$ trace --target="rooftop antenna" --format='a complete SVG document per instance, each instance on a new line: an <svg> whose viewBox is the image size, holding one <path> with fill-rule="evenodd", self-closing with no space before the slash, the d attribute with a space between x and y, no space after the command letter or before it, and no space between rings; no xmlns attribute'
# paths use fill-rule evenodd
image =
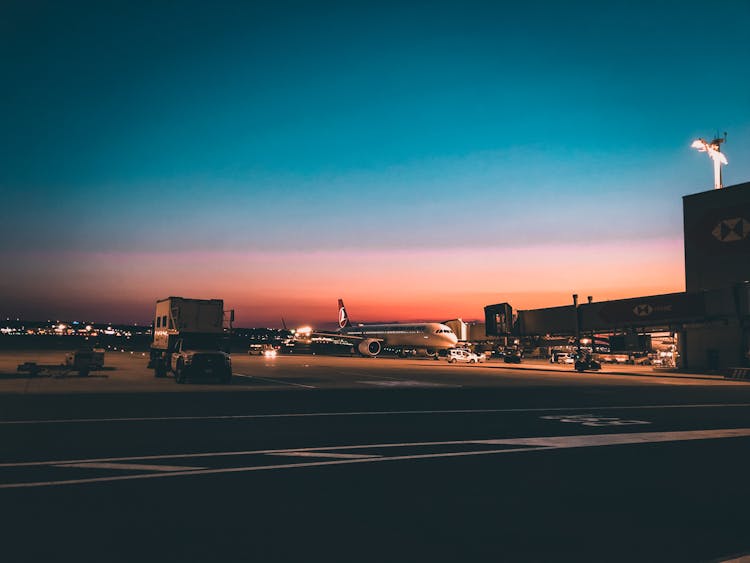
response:
<svg viewBox="0 0 750 563"><path fill-rule="evenodd" d="M706 152L713 162L714 170L714 189L719 189L723 188L721 169L721 165L728 165L727 157L720 152L720 145L726 141L727 134L725 131L723 138L718 135L712 141L708 142L701 138L692 142L691 147L696 149L700 152Z"/></svg>

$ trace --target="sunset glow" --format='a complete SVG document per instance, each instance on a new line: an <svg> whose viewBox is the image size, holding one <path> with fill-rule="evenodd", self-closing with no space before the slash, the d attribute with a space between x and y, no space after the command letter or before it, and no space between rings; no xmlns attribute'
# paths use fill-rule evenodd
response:
<svg viewBox="0 0 750 563"><path fill-rule="evenodd" d="M532 308L568 303L571 294L592 295L598 300L684 290L681 240L659 240L635 244L604 244L581 247L569 245L504 249L482 248L477 249L349 251L306 253L252 252L127 254L123 253L60 254L34 254L12 258L24 275L20 296L38 302L39 313L52 309L61 318L73 315L92 317L101 309L109 310L108 321L149 321L154 300L170 295L225 299L226 307L236 309L237 325L280 326L282 316L290 323L332 324L336 319L336 298L344 297L356 321L389 320L441 320L458 317L469 319L482 318L484 305L508 300L517 308ZM66 269L66 278L50 283L44 275L53 264Z"/></svg>
<svg viewBox="0 0 750 563"><path fill-rule="evenodd" d="M681 196L711 189L712 175L705 158L690 148L691 140L727 129L732 164L723 171L727 186L750 178L750 126L747 109L747 4L713 15L712 28L722 30L721 54L690 48L705 31L705 3L687 1L675 8L657 3L601 4L544 2L530 5L483 2L378 4L244 3L234 6L194 3L177 11L170 3L109 5L83 10L61 3L16 3L6 11L0 43L7 54L0 152L0 317L80 319L101 322L149 322L155 300L170 296L223 298L241 326L269 326L335 323L337 298L344 298L356 321L478 319L487 304L508 301L517 309L566 304L572 292L598 300L684 290ZM710 97L686 94L722 84Z"/></svg>

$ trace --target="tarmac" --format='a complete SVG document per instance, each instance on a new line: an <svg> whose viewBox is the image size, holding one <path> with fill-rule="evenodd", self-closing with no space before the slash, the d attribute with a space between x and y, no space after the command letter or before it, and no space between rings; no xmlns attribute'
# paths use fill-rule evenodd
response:
<svg viewBox="0 0 750 563"><path fill-rule="evenodd" d="M37 375L19 372L17 367L28 362L51 366L64 364L65 351L0 351L0 393L80 393L158 392L211 391L239 391L279 389L293 389L297 390L408 387L489 387L502 386L521 379L528 385L574 385L593 382L627 384L628 380L638 384L654 385L677 384L747 385L750 381L730 379L715 373L690 373L636 365L603 365L601 370L578 373L569 364L552 364L544 360L526 360L520 364L510 364L494 359L478 364L449 364L444 360L383 357L371 358L313 355L282 355L272 358L242 354L232 354L234 378L230 386L218 385L211 382L194 382L188 385L176 385L172 377L156 379L148 368L146 353L117 351L106 352L103 370L91 371L86 378L71 370L49 369Z"/></svg>
<svg viewBox="0 0 750 563"><path fill-rule="evenodd" d="M30 377L15 371L25 361L59 365L65 352L0 352L0 523L5 561L92 561L155 562L256 561L398 562L509 561L721 561L750 554L746 515L750 484L743 476L750 459L750 385L711 374L659 373L646 366L605 366L601 372L576 373L571 366L532 361L523 363L449 364L444 360L289 355L272 358L235 354L232 385L197 382L179 386L172 378L154 378L144 354L107 352L104 369L82 378L72 373Z"/></svg>

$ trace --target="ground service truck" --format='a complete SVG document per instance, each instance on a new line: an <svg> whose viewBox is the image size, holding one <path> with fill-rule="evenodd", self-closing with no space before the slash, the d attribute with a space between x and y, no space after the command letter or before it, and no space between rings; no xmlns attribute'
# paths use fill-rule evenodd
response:
<svg viewBox="0 0 750 563"><path fill-rule="evenodd" d="M229 335L224 326L225 313L222 299L203 300L178 297L170 297L157 301L153 330L153 340L150 351L150 359L148 367L153 368L156 377L164 377L173 372L176 383L184 383L191 378L211 378L227 384L231 382L232 372L229 351ZM230 310L230 327L233 314Z"/></svg>

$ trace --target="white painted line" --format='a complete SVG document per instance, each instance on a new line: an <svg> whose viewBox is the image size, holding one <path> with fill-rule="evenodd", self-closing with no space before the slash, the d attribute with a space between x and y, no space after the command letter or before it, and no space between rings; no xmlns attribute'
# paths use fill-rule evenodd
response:
<svg viewBox="0 0 750 563"><path fill-rule="evenodd" d="M628 433L575 436L564 436L490 440L478 440L477 444L539 446L555 448L572 448L617 445L655 443L696 440L744 437L750 436L750 429L732 429L687 431Z"/></svg>
<svg viewBox="0 0 750 563"><path fill-rule="evenodd" d="M201 467L178 466L156 465L133 464L123 463L99 462L83 462L81 463L68 463L52 465L55 467L71 468L98 469L136 470L149 471L161 471L168 472L206 469Z"/></svg>
<svg viewBox="0 0 750 563"><path fill-rule="evenodd" d="M209 452L144 456L117 457L92 459L60 460L25 462L0 463L0 469L4 468L48 466L105 462L144 461L175 459L183 459L256 455L280 455L297 452L315 452L344 450L368 448L411 447L469 444L477 442L471 440L467 441L414 442L406 443L385 443L379 444L314 447L305 448L231 451L223 452Z"/></svg>
<svg viewBox="0 0 750 563"><path fill-rule="evenodd" d="M385 461L411 460L435 458L511 453L526 451L546 450L551 448L541 447L524 448L461 452L385 457L347 459L326 461L257 466L239 467L168 473L161 473L130 475L72 480L23 483L0 484L0 489L19 488L29 488L45 486L57 486L144 479L164 477L191 476L197 476L209 474L242 473L246 472L270 470L315 467Z"/></svg>
<svg viewBox="0 0 750 563"><path fill-rule="evenodd" d="M261 466L251 466L127 475L71 480L0 484L0 489L25 488L68 485L180 476L192 476L286 469L375 462L433 459L485 455L510 454L531 451L630 444L639 444L696 440L750 437L750 428L737 429L620 434L577 436L562 436L489 440L475 440L448 442L427 442L420 445L432 446L446 444L509 445L526 447L507 449L479 450L376 457L339 459L328 461L310 462ZM414 444L398 444L341 446L327 449L350 449L384 447L402 447ZM280 451L293 452L304 450L276 450ZM264 452L259 451L251 453L269 453L273 450Z"/></svg>
<svg viewBox="0 0 750 563"><path fill-rule="evenodd" d="M287 418L330 417L408 415L434 415L479 414L528 413L545 412L584 411L635 410L708 408L745 408L750 407L750 403L731 404L685 404L663 405L630 405L622 406L550 407L486 409L407 410L395 411L369 411L261 414L237 415L177 416L153 417L126 417L104 418L61 419L11 420L0 421L0 425L45 424L85 423L122 422L160 422L183 421L220 420L241 420Z"/></svg>
<svg viewBox="0 0 750 563"><path fill-rule="evenodd" d="M635 420L627 420L616 417L597 417L591 414L575 414L571 415L552 415L539 417L540 419L555 420L565 423L576 423L585 426L592 426L596 427L609 426L619 426L634 425L651 424L651 421Z"/></svg>
<svg viewBox="0 0 750 563"><path fill-rule="evenodd" d="M377 375L366 372L344 371L338 370L336 373L347 376L365 377L378 379L399 381L400 379L396 377L385 376L381 375Z"/></svg>
<svg viewBox="0 0 750 563"><path fill-rule="evenodd" d="M274 456L295 457L310 457L321 458L344 459L357 459L379 457L383 457L379 455L357 454L333 453L314 451L288 451L286 452L268 453L264 455Z"/></svg>
<svg viewBox="0 0 750 563"><path fill-rule="evenodd" d="M430 387L461 387L461 385L448 384L428 382L424 382L413 380L403 380L383 381L385 380L368 381L362 380L355 383L391 388L396 387L425 388Z"/></svg>
<svg viewBox="0 0 750 563"><path fill-rule="evenodd" d="M316 389L315 386L301 384L280 380L269 378L254 376L233 372L234 376L244 377L257 380L279 384L297 387L311 389Z"/></svg>

